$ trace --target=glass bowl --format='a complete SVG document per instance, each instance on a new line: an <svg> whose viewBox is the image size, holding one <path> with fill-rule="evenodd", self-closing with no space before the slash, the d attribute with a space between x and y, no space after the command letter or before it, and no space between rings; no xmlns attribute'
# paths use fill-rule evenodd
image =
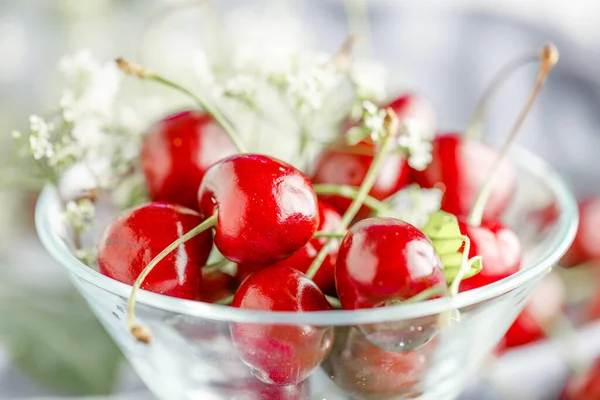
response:
<svg viewBox="0 0 600 400"><path fill-rule="evenodd" d="M514 149L510 155L518 170L517 192L505 215L505 222L515 229L525 247L521 271L499 282L455 296L386 308L352 311L341 310L309 313L263 312L237 309L225 306L182 300L144 291L138 297L137 320L152 330L153 340L150 345L138 343L130 335L125 322L126 302L132 287L108 278L83 264L71 254L62 236L64 229L60 216L60 204L55 188L47 187L42 193L36 210L36 225L42 241L50 253L63 265L71 280L142 379L159 398L171 400L188 399L320 399L397 399L412 398L441 400L457 398L468 382L475 377L483 361L494 348L522 308L537 285L558 261L573 239L577 225L577 210L575 200L555 171L534 155L521 149ZM237 349L231 335L232 327L266 328L275 325L286 326L292 333L317 332L325 340L335 339L334 347L328 358L304 381L290 386L279 386L263 383L252 368L241 361L239 354L253 352L267 362L270 358L290 361L283 367L293 372L298 358L311 354L277 354L289 350L275 347Z"/></svg>

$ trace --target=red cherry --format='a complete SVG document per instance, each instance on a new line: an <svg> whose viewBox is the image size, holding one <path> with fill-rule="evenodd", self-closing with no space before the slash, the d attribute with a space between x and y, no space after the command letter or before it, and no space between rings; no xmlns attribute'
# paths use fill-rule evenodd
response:
<svg viewBox="0 0 600 400"><path fill-rule="evenodd" d="M355 187L360 187L373 161L375 153L375 146L371 143L365 141L353 146L345 145L325 149L316 160L313 168L312 179L313 183L344 185ZM370 191L369 195L380 200L387 198L409 183L410 172L405 156L398 154L392 154L386 158L373 187ZM322 195L321 198L334 206L340 213L344 213L350 205L353 200L333 195ZM367 216L370 211L367 207L362 207L358 218Z"/></svg>
<svg viewBox="0 0 600 400"><path fill-rule="evenodd" d="M157 202L144 205L124 213L113 220L100 239L97 258L100 272L109 277L124 283L132 285L149 262L171 243L202 222L202 218L197 212L178 205ZM202 280L201 268L206 262L212 246L212 236L209 231L205 231L180 247L160 262L155 270L147 278L141 287L146 290L184 299L195 299L199 297Z"/></svg>
<svg viewBox="0 0 600 400"><path fill-rule="evenodd" d="M200 296L198 300L205 302L212 303L223 299L234 294L235 291L236 281L234 277L224 272L211 272L203 274L203 280L201 285Z"/></svg>
<svg viewBox="0 0 600 400"><path fill-rule="evenodd" d="M424 171L413 171L415 180L421 187L428 188L437 187L444 191L441 208L445 211L460 216L467 217L480 190L487 178L498 156L498 152L480 141L464 140L458 133L449 133L437 136L432 143L432 161ZM516 180L515 170L510 163L503 163L495 183L490 197L485 206L484 219L496 219L503 213L512 197L515 188Z"/></svg>
<svg viewBox="0 0 600 400"><path fill-rule="evenodd" d="M310 182L304 174L289 164L264 155L245 154L232 156L216 163L207 171L200 187L198 196L201 212L208 217L218 211L215 238L215 245L226 258L234 262L255 265L269 265L288 257L303 247L313 235L319 223L317 200Z"/></svg>
<svg viewBox="0 0 600 400"><path fill-rule="evenodd" d="M302 325L295 326L236 323L232 327L232 338L242 360L254 370L256 376L264 382L280 385L296 384L308 378L330 352L333 342L333 328ZM245 309L271 311L305 312L331 310L332 308L316 284L296 269L282 265L260 269L247 278L236 292L232 306Z"/></svg>
<svg viewBox="0 0 600 400"><path fill-rule="evenodd" d="M557 275L548 275L540 284L523 310L506 333L503 339L503 347L508 348L512 348L528 344L542 339L546 337L543 327L543 325L548 326L553 320L562 310L565 304L566 298L565 290L561 280Z"/></svg>
<svg viewBox="0 0 600 400"><path fill-rule="evenodd" d="M561 265L567 267L571 267L588 262L600 261L600 232L597 227L600 226L600 197L584 200L579 203L579 227L575 238L570 248L561 260Z"/></svg>
<svg viewBox="0 0 600 400"><path fill-rule="evenodd" d="M459 226L462 234L470 238L470 246L469 257L482 256L483 264L483 269L476 275L470 278L463 280L460 285L460 291L464 291L473 289L487 285L507 277L519 271L521 260L521 247L519 239L513 230L505 226L499 220L489 221L483 221L482 226L474 226L469 224L463 219L459 219Z"/></svg>
<svg viewBox="0 0 600 400"><path fill-rule="evenodd" d="M304 273L305 273L319 251L327 241L327 238L313 238L303 248L290 257L278 263L292 267ZM313 280L324 293L335 295L335 282L334 271L339 245L333 244L329 249L328 255L315 276ZM339 226L341 219L341 215L330 205L320 200L318 201L319 213L319 225L317 230L321 232L332 232Z"/></svg>
<svg viewBox="0 0 600 400"><path fill-rule="evenodd" d="M339 250L335 273L337 290L343 309L369 308L385 306L386 303L405 300L433 286L446 284L441 261L428 237L414 226L396 219L379 217L366 219L355 224L349 231L343 240Z"/></svg>
<svg viewBox="0 0 600 400"><path fill-rule="evenodd" d="M336 347L327 363L326 368L334 378L335 383L347 392L360 394L362 398L374 399L403 398L418 394L417 386L424 377L431 356L435 347L435 340L416 351L394 352L384 350L374 345L362 335L360 331L350 327L350 332L344 333L340 332L336 338Z"/></svg>
<svg viewBox="0 0 600 400"><path fill-rule="evenodd" d="M435 132L436 118L434 110L431 104L423 98L412 93L408 93L395 99L386 106L392 108L400 120L400 124L405 121L410 119L414 123L419 124L418 129L423 132Z"/></svg>
<svg viewBox="0 0 600 400"><path fill-rule="evenodd" d="M210 116L199 111L186 111L170 116L153 125L144 140L141 152L141 159L149 193L152 200L176 203L194 209L198 208L197 198L198 188L207 169L216 162L226 157L236 153L236 149L224 131Z"/></svg>
<svg viewBox="0 0 600 400"><path fill-rule="evenodd" d="M600 357L594 363L590 369L582 376L575 376L570 378L567 382L560 399L563 400L600 400Z"/></svg>

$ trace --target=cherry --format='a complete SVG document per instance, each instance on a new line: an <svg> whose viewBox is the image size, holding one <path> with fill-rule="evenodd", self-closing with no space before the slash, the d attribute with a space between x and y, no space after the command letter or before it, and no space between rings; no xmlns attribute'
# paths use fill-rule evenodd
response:
<svg viewBox="0 0 600 400"><path fill-rule="evenodd" d="M224 257L234 262L255 265L269 265L288 257L303 247L314 234L319 223L317 199L311 184L304 174L292 166L274 158L262 155L245 154L232 156L216 163L207 171L200 187L198 196L201 211L206 217L218 213L214 243Z"/></svg>
<svg viewBox="0 0 600 400"><path fill-rule="evenodd" d="M526 306L506 333L501 343L503 348L512 348L529 344L542 339L546 337L546 329L550 327L556 317L562 310L565 305L566 300L564 287L560 278L555 275L548 275L540 284L533 294Z"/></svg>
<svg viewBox="0 0 600 400"><path fill-rule="evenodd" d="M327 256L314 277L313 280L322 291L327 294L335 295L335 282L334 271L339 245L337 242L329 247ZM301 272L306 273L310 265L319 251L327 241L327 238L322 237L311 239L305 246L290 257L278 263L279 264L291 266ZM337 228L341 221L341 215L330 205L320 200L318 201L319 215L319 225L317 230L320 232L331 233ZM244 267L241 268L243 273Z"/></svg>
<svg viewBox="0 0 600 400"><path fill-rule="evenodd" d="M347 392L356 393L369 399L398 398L413 398L407 396L418 395L418 385L424 378L431 357L435 348L435 340L416 351L394 352L384 350L374 345L362 335L360 331L354 328L345 328L347 332L338 332L334 349L325 367L334 379L335 383Z"/></svg>
<svg viewBox="0 0 600 400"><path fill-rule="evenodd" d="M469 257L477 255L481 256L483 260L483 269L475 276L462 280L460 284L460 291L464 291L474 289L497 281L507 277L519 271L522 251L519 238L513 230L507 227L501 222L497 220L485 221L479 226L469 224L464 218L459 220L459 227L462 234L467 236L470 240L470 246Z"/></svg>
<svg viewBox="0 0 600 400"><path fill-rule="evenodd" d="M204 273L201 287L199 300L204 302L213 303L233 295L235 291L236 281L234 277L224 272L215 271L215 272Z"/></svg>
<svg viewBox="0 0 600 400"><path fill-rule="evenodd" d="M311 175L312 181L316 183L322 183L344 185L355 187L360 187L373 161L375 151L375 147L371 140L367 139L353 145L334 145L324 150L315 161ZM410 170L405 156L398 154L391 154L385 159L383 167L379 171L376 182L370 190L369 195L379 200L387 198L409 183L410 175ZM389 108L395 113L400 124L409 120L414 124L419 124L418 129L433 133L435 121L435 117L432 107L423 99L412 94L406 94L394 100L384 108ZM351 203L350 199L334 195L321 195L322 198L337 208L340 213L344 213ZM359 214L359 218L367 216L370 210L366 207L361 207ZM344 131L355 125L348 123L344 126Z"/></svg>
<svg viewBox="0 0 600 400"><path fill-rule="evenodd" d="M333 342L333 329L328 327L251 324L237 323L231 327L233 341L243 362L251 367L258 379L266 383L281 385L295 384L304 381L321 363L330 352ZM245 309L271 311L305 312L331 310L332 308L316 284L296 269L283 265L278 265L260 269L249 276L238 289L234 297L232 306Z"/></svg>
<svg viewBox="0 0 600 400"><path fill-rule="evenodd" d="M428 237L417 228L405 222L391 218L377 217L363 220L352 226L343 240L339 249L335 273L337 291L343 308L348 310L363 308L380 307L410 298L429 288L439 285L447 286L440 259Z"/></svg>
<svg viewBox="0 0 600 400"><path fill-rule="evenodd" d="M596 400L600 399L600 358L595 360L595 361L591 368L584 374L580 376L576 375L569 379L566 384L560 399L563 400Z"/></svg>
<svg viewBox="0 0 600 400"><path fill-rule="evenodd" d="M197 198L198 188L207 169L216 162L226 157L236 153L236 149L224 130L209 115L199 111L185 111L170 116L153 125L144 140L141 152L141 159L150 197L154 201L165 201L179 204L194 209L198 208Z"/></svg>
<svg viewBox="0 0 600 400"><path fill-rule="evenodd" d="M585 199L579 203L579 227L575 238L570 248L560 262L561 266L568 267L573 267L584 263L600 261L600 231L597 229L600 224L600 197Z"/></svg>
<svg viewBox="0 0 600 400"><path fill-rule="evenodd" d="M126 212L115 218L104 232L99 242L97 259L100 273L124 283L132 285L149 262L169 244L203 221L197 212L178 205L157 202L144 205ZM159 267L142 285L143 289L170 296L186 299L199 299L202 282L201 268L207 260L212 246L212 234L206 231L191 240L188 244L179 247L178 251L169 255L159 263Z"/></svg>
<svg viewBox="0 0 600 400"><path fill-rule="evenodd" d="M447 133L435 137L432 143L432 162L422 171L413 171L414 181L424 188L440 188L444 193L441 206L442 210L460 216L467 216L474 203L477 196L498 157L498 152L480 141L466 140L458 133ZM516 176L515 171L511 164L504 164L501 169L499 178L485 207L484 219L491 219L498 218L505 209L512 197L515 188Z"/></svg>

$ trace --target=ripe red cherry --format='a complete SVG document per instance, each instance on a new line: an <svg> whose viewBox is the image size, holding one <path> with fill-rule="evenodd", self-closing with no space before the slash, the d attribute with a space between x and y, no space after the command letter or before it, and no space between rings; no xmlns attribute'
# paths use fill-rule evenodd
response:
<svg viewBox="0 0 600 400"><path fill-rule="evenodd" d="M319 251L327 241L327 238L313 238L305 246L289 258L279 262L279 264L286 265L305 273L313 260ZM339 244L330 246L328 255L319 269L313 280L325 294L335 294L335 281L334 272ZM330 205L320 200L318 201L319 215L319 225L317 230L321 232L332 232L338 227L341 220L341 215Z"/></svg>
<svg viewBox="0 0 600 400"><path fill-rule="evenodd" d="M209 115L199 111L186 111L170 116L153 125L143 142L141 153L141 159L149 193L152 200L176 203L194 209L198 208L197 198L198 188L207 169L216 162L226 157L236 153L236 149L224 131Z"/></svg>
<svg viewBox="0 0 600 400"><path fill-rule="evenodd" d="M596 400L600 399L600 357L594 363L590 369L582 376L574 376L569 379L566 384L560 399L563 400Z"/></svg>
<svg viewBox="0 0 600 400"><path fill-rule="evenodd" d="M100 273L124 283L132 285L149 262L171 243L202 222L202 218L197 212L178 205L158 202L144 205L124 213L113 220L103 234L99 242L97 259ZM160 262L141 287L143 289L170 296L186 299L198 299L202 282L201 268L206 262L212 246L212 236L209 231L205 231L177 249Z"/></svg>
<svg viewBox="0 0 600 400"><path fill-rule="evenodd" d="M343 309L371 308L384 306L388 303L405 300L433 286L446 284L441 261L428 237L414 226L396 219L379 217L365 219L352 226L343 240L339 249L335 273L337 290Z"/></svg>
<svg viewBox="0 0 600 400"><path fill-rule="evenodd" d="M575 238L570 248L561 260L561 265L567 267L571 267L588 262L600 261L600 230L597 229L600 225L600 197L584 200L579 203L579 227Z"/></svg>
<svg viewBox="0 0 600 400"><path fill-rule="evenodd" d="M560 278L555 275L548 275L535 291L526 306L506 333L502 341L502 348L512 348L529 344L542 339L546 337L543 326L549 326L553 320L562 310L565 304L566 298L564 287Z"/></svg>
<svg viewBox="0 0 600 400"><path fill-rule="evenodd" d="M498 155L496 150L479 141L464 140L459 133L448 133L437 136L433 141L432 161L424 171L413 171L414 180L422 187L427 188L437 187L444 191L441 208L446 211L459 216L468 216L473 204L491 169ZM515 188L516 180L515 170L511 164L505 162L501 167L490 197L485 206L484 219L497 219L503 213L512 197Z"/></svg>
<svg viewBox="0 0 600 400"><path fill-rule="evenodd" d="M422 132L434 132L436 128L436 118L434 110L431 104L422 97L412 93L407 93L391 101L386 107L391 107L400 120L400 125L404 121L410 119L413 124L418 124L417 129Z"/></svg>
<svg viewBox="0 0 600 400"><path fill-rule="evenodd" d="M288 257L303 247L313 235L319 223L317 200L311 184L307 177L293 166L270 157L262 155L245 154L232 156L216 163L207 171L200 187L198 196L201 211L206 218L218 212L215 237L215 244L223 256L234 262L255 265L269 265Z"/></svg>
<svg viewBox="0 0 600 400"><path fill-rule="evenodd" d="M478 226L469 225L464 219L459 219L459 226L462 234L468 236L470 240L470 245L469 258L478 255L482 256L483 262L483 269L476 275L470 278L463 280L460 285L460 291L464 291L473 289L487 285L507 277L519 271L521 260L521 247L519 239L513 230L505 226L499 220L489 221L483 221L482 225Z"/></svg>
<svg viewBox="0 0 600 400"><path fill-rule="evenodd" d="M435 340L415 351L393 352L384 350L374 345L362 335L360 331L350 327L349 332L339 332L336 338L336 346L326 365L326 369L334 379L335 383L346 391L359 394L369 399L410 398L405 396L418 394L417 386L424 378L430 358L435 348Z"/></svg>
<svg viewBox="0 0 600 400"><path fill-rule="evenodd" d="M308 378L330 352L333 342L333 329L328 327L271 325L235 323L232 327L232 339L242 360L253 369L256 376L265 383L284 385L296 384ZM332 308L319 288L305 275L293 268L281 265L263 268L250 275L237 290L232 305L239 308L254 310L300 312L331 310Z"/></svg>
<svg viewBox="0 0 600 400"><path fill-rule="evenodd" d="M223 299L234 294L235 291L236 281L234 277L224 272L210 272L203 275L200 293L198 300L205 302L212 303Z"/></svg>

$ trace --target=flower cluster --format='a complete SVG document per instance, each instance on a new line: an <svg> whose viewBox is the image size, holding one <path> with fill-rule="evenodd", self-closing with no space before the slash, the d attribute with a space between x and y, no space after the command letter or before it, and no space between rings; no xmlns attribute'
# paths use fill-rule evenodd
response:
<svg viewBox="0 0 600 400"><path fill-rule="evenodd" d="M432 160L432 146L433 132L430 132L420 129L420 125L413 119L408 118L403 121L402 131L398 138L398 142L399 148L407 154L408 158L408 164L416 170L422 171L427 167Z"/></svg>
<svg viewBox="0 0 600 400"><path fill-rule="evenodd" d="M83 231L88 229L95 215L95 207L93 201L87 198L84 198L76 201L74 200L66 202L64 213L63 211L63 219L66 224L78 231Z"/></svg>

